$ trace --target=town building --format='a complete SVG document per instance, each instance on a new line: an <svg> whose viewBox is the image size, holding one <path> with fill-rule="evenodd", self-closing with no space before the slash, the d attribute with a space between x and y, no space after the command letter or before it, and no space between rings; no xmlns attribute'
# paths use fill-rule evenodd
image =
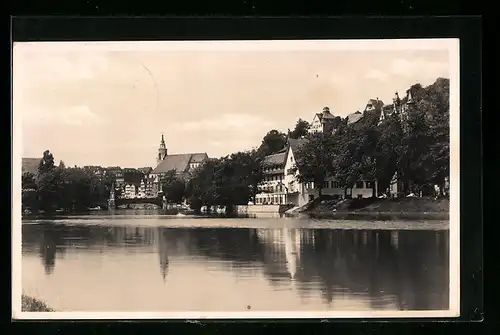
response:
<svg viewBox="0 0 500 335"><path fill-rule="evenodd" d="M363 114L361 112L357 111L353 113L352 113L347 116L347 124L350 124L355 123L360 120L363 116Z"/></svg>
<svg viewBox="0 0 500 335"><path fill-rule="evenodd" d="M153 168L151 167L143 167L136 169L145 176L149 175L152 172Z"/></svg>
<svg viewBox="0 0 500 335"><path fill-rule="evenodd" d="M319 191L312 181L308 182L302 183L297 180L297 176L301 171L293 173L293 169L296 165L296 160L300 147L307 143L307 139L294 139L288 138L285 149L273 155L266 156L263 163L264 178L259 186L259 192L256 196L256 204L292 204L296 206L302 206L319 196ZM335 179L330 177L325 182L322 189L322 194L330 196L365 198L371 197L377 194L378 190L378 185L377 181L368 181L360 180L356 182L353 188L344 189Z"/></svg>
<svg viewBox="0 0 500 335"><path fill-rule="evenodd" d="M369 112L382 109L384 105L383 101L379 100L378 96L376 99L369 99L365 107L365 112Z"/></svg>
<svg viewBox="0 0 500 335"><path fill-rule="evenodd" d="M169 171L175 171L177 175L185 180L189 179L193 171L209 159L207 153L193 153L175 154L169 155L165 142L163 134L162 135L160 145L158 150L157 161L157 166L149 174L150 177L156 178L155 183L157 183L159 191L161 191L161 180Z"/></svg>
<svg viewBox="0 0 500 335"><path fill-rule="evenodd" d="M322 113L316 113L313 119L309 130L311 133L322 132L326 133L330 132L331 133L335 131L338 125L336 118L330 111L329 107L324 107Z"/></svg>
<svg viewBox="0 0 500 335"><path fill-rule="evenodd" d="M414 101L411 92L411 90L407 90L406 93L407 94L404 101L400 98L397 91L395 94L392 104L383 106L380 116L379 121L379 125L389 118L392 117L396 117L401 123L403 130L406 130L408 119L414 105Z"/></svg>
<svg viewBox="0 0 500 335"><path fill-rule="evenodd" d="M144 178L145 187L145 191L146 197L151 198L149 197L154 197L158 196L159 188L159 184L160 180L158 175L152 176L154 175L149 175Z"/></svg>
<svg viewBox="0 0 500 335"><path fill-rule="evenodd" d="M123 185L124 187L125 181L124 175L123 171L121 167L109 167L105 169L107 174L110 174L115 182L115 188L118 189L122 188Z"/></svg>
<svg viewBox="0 0 500 335"><path fill-rule="evenodd" d="M135 184L131 183L126 183L124 189L123 197L128 199L132 199L137 197L137 191L138 189Z"/></svg>
<svg viewBox="0 0 500 335"><path fill-rule="evenodd" d="M286 185L284 184L285 174L285 169L287 150L285 147L281 152L271 155L266 156L262 164L263 172L263 178L258 188L259 192L256 196L256 204L285 204L288 202L286 189Z"/></svg>

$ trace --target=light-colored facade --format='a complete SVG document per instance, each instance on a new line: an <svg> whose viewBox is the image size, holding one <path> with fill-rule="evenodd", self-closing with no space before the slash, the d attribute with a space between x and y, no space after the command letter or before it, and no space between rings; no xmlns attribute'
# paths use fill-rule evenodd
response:
<svg viewBox="0 0 500 335"><path fill-rule="evenodd" d="M353 188L349 188L346 190L336 181L332 178L328 178L323 185L322 191L322 195L335 196L343 197L346 196L354 198L369 198L378 193L378 181L368 181L360 180L356 182ZM306 190L310 200L319 196L319 190L314 187L314 183L306 183Z"/></svg>
<svg viewBox="0 0 500 335"><path fill-rule="evenodd" d="M321 132L334 132L336 127L335 126L335 117L330 111L329 107L324 107L322 113L316 113L310 125L309 131L312 133Z"/></svg>
<svg viewBox="0 0 500 335"><path fill-rule="evenodd" d="M124 188L124 198L131 199L138 197L137 196L137 189L135 185L133 184L126 184Z"/></svg>
<svg viewBox="0 0 500 335"><path fill-rule="evenodd" d="M285 166L285 161L287 152L284 149L283 151L273 155L266 156L263 163L264 178L259 186L259 192L256 196L256 204L264 205L273 204L287 204L286 189L284 184L285 172L284 168Z"/></svg>

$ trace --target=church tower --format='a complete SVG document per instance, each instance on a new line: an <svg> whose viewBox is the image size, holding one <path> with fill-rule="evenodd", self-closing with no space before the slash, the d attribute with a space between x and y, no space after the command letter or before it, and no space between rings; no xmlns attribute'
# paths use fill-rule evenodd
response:
<svg viewBox="0 0 500 335"><path fill-rule="evenodd" d="M157 165L158 165L164 160L167 155L167 150L166 145L164 139L164 135L162 134L160 145L159 150L158 148Z"/></svg>
<svg viewBox="0 0 500 335"><path fill-rule="evenodd" d="M407 92L406 104L402 106L401 116L401 121L403 129L406 133L408 130L408 124L410 117L414 110L415 101L413 99L410 88Z"/></svg>

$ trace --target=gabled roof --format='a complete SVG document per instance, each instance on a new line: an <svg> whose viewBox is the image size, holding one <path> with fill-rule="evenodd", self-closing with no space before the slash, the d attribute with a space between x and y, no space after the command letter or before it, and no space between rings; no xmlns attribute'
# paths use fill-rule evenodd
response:
<svg viewBox="0 0 500 335"><path fill-rule="evenodd" d="M367 106L370 105L374 107L375 108L379 107L382 108L384 104L382 100L374 99L369 99L367 103Z"/></svg>
<svg viewBox="0 0 500 335"><path fill-rule="evenodd" d="M22 158L22 172L23 174L27 172L34 174L36 174L38 173L38 169L39 163L40 165L41 158Z"/></svg>
<svg viewBox="0 0 500 335"><path fill-rule="evenodd" d="M193 153L191 159L191 163L200 163L208 159L208 157L207 153Z"/></svg>
<svg viewBox="0 0 500 335"><path fill-rule="evenodd" d="M289 139L288 142L288 144L294 154L296 154L295 153L299 147L307 143L309 141L306 139Z"/></svg>
<svg viewBox="0 0 500 335"><path fill-rule="evenodd" d="M182 173L187 172L190 162L196 163L200 163L209 158L206 153L188 153L186 154L179 154L167 155L163 161L150 173L155 174L166 173L169 171L175 170L178 173Z"/></svg>
<svg viewBox="0 0 500 335"><path fill-rule="evenodd" d="M286 152L280 152L280 153L269 155L264 157L263 164L265 166L278 166L285 165L286 159Z"/></svg>
<svg viewBox="0 0 500 335"><path fill-rule="evenodd" d="M153 170L152 167L140 167L142 168L138 168L137 170L145 174L146 174Z"/></svg>
<svg viewBox="0 0 500 335"><path fill-rule="evenodd" d="M347 123L349 124L354 123L360 120L363 116L363 114L359 112L354 112L356 113L352 113L347 116Z"/></svg>

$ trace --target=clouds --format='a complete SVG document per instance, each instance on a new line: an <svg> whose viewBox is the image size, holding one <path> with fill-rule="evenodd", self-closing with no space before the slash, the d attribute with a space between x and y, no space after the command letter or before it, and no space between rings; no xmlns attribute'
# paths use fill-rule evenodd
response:
<svg viewBox="0 0 500 335"><path fill-rule="evenodd" d="M100 117L91 111L88 106L80 105L63 108L55 108L49 111L39 108L31 108L23 114L23 123L35 125L70 126L84 126L89 127L104 124L108 121L105 117Z"/></svg>
<svg viewBox="0 0 500 335"><path fill-rule="evenodd" d="M386 82L385 81L389 80L390 76L388 73L377 69L371 69L366 73L365 78L369 79L373 79L382 81Z"/></svg>
<svg viewBox="0 0 500 335"><path fill-rule="evenodd" d="M273 122L266 119L261 116L233 113L235 114L226 114L218 116L214 116L213 118L207 118L196 121L179 122L174 124L174 127L186 131L210 130L212 132L237 130L238 132L253 131L256 129L267 129L273 126Z"/></svg>
<svg viewBox="0 0 500 335"><path fill-rule="evenodd" d="M237 50L183 51L153 50L143 51L130 49L126 51L91 50L85 46L77 48L39 47L20 48L17 43L14 49L14 99L15 112L22 116L26 131L24 146L39 151L38 144L71 156L60 158L80 164L105 164L118 165L137 161L136 166L154 165L159 138L164 133L170 153L207 151L211 156L223 155L239 150L245 150L260 145L263 136L271 129L283 131L293 128L298 117L309 121L327 105L335 115L344 116L354 112L372 98L390 101L395 90L403 90L418 82L425 86L432 83L438 77L449 77L447 69L448 52L442 50L428 51L403 50L377 51L310 50L242 51ZM70 144L58 139L76 137L87 143L92 156L79 155L66 148Z"/></svg>
<svg viewBox="0 0 500 335"><path fill-rule="evenodd" d="M415 58L411 59L403 58L395 58L383 67L370 69L366 72L364 78L382 81L394 80L395 77L399 77L411 79L415 81L423 81L434 80L438 77L442 76L445 77L449 77L448 68L448 62L431 60L423 58Z"/></svg>

